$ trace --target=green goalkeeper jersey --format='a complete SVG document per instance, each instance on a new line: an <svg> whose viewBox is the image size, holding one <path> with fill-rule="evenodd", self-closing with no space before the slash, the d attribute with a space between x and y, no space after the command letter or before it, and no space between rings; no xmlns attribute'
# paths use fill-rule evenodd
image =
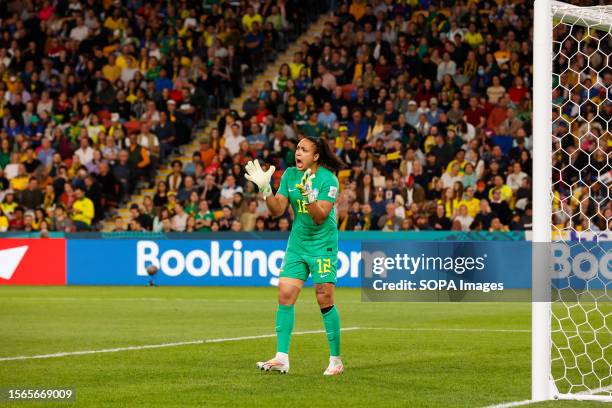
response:
<svg viewBox="0 0 612 408"><path fill-rule="evenodd" d="M338 234L335 208L332 209L322 224L318 225L314 222L299 191L296 187L302 180L303 172L294 167L289 167L282 176L278 193L288 198L294 213L294 220L288 244L287 251L293 251L310 255L336 255L338 250ZM329 170L323 167L319 167L312 182L312 189L317 200L327 201L335 203L337 197L339 184L335 175Z"/></svg>

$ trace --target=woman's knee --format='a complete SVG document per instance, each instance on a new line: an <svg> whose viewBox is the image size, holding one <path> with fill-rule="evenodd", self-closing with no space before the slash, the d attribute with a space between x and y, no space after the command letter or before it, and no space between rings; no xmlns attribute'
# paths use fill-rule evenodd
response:
<svg viewBox="0 0 612 408"><path fill-rule="evenodd" d="M321 308L326 307L332 306L334 304L333 289L334 288L330 288L323 284L316 284L315 287L315 291L318 304Z"/></svg>
<svg viewBox="0 0 612 408"><path fill-rule="evenodd" d="M294 285L288 284L282 284L279 286L278 299L279 304L286 305L290 305L295 303L300 292L300 288Z"/></svg>
<svg viewBox="0 0 612 408"><path fill-rule="evenodd" d="M279 304L285 305L289 305L294 304L296 300L295 297L294 293L290 290L279 290L278 299Z"/></svg>

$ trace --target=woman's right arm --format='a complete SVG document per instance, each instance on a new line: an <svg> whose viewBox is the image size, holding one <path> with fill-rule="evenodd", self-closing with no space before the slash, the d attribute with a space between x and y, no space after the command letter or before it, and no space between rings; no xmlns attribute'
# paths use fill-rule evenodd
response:
<svg viewBox="0 0 612 408"><path fill-rule="evenodd" d="M266 205L270 212L273 217L278 217L285 213L288 205L288 199L284 195L276 193L276 195L270 194L266 199Z"/></svg>

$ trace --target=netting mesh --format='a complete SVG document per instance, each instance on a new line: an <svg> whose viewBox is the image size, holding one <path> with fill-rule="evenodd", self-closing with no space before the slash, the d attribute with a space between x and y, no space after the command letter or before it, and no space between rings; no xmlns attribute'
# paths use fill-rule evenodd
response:
<svg viewBox="0 0 612 408"><path fill-rule="evenodd" d="M571 272L563 274L563 279L553 280L552 327L552 377L560 393L612 396L612 286L599 269L582 271L579 266L587 261L584 254L599 258L609 252L612 221L612 205L610 200L612 135L612 6L582 8L555 2L553 6L553 76L552 151L553 177L552 203L553 247L563 245L568 256L565 262Z"/></svg>

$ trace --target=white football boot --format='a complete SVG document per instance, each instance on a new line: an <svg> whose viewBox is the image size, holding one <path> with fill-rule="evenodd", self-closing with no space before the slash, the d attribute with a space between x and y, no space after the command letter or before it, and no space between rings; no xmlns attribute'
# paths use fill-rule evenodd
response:
<svg viewBox="0 0 612 408"><path fill-rule="evenodd" d="M332 376L339 375L344 371L344 367L340 357L330 357L330 361L328 366L324 373L325 376Z"/></svg>
<svg viewBox="0 0 612 408"><path fill-rule="evenodd" d="M287 354L283 353L278 353L274 358L264 362L257 362L256 367L263 371L276 371L280 373L284 374L288 373L290 367L288 358Z"/></svg>

